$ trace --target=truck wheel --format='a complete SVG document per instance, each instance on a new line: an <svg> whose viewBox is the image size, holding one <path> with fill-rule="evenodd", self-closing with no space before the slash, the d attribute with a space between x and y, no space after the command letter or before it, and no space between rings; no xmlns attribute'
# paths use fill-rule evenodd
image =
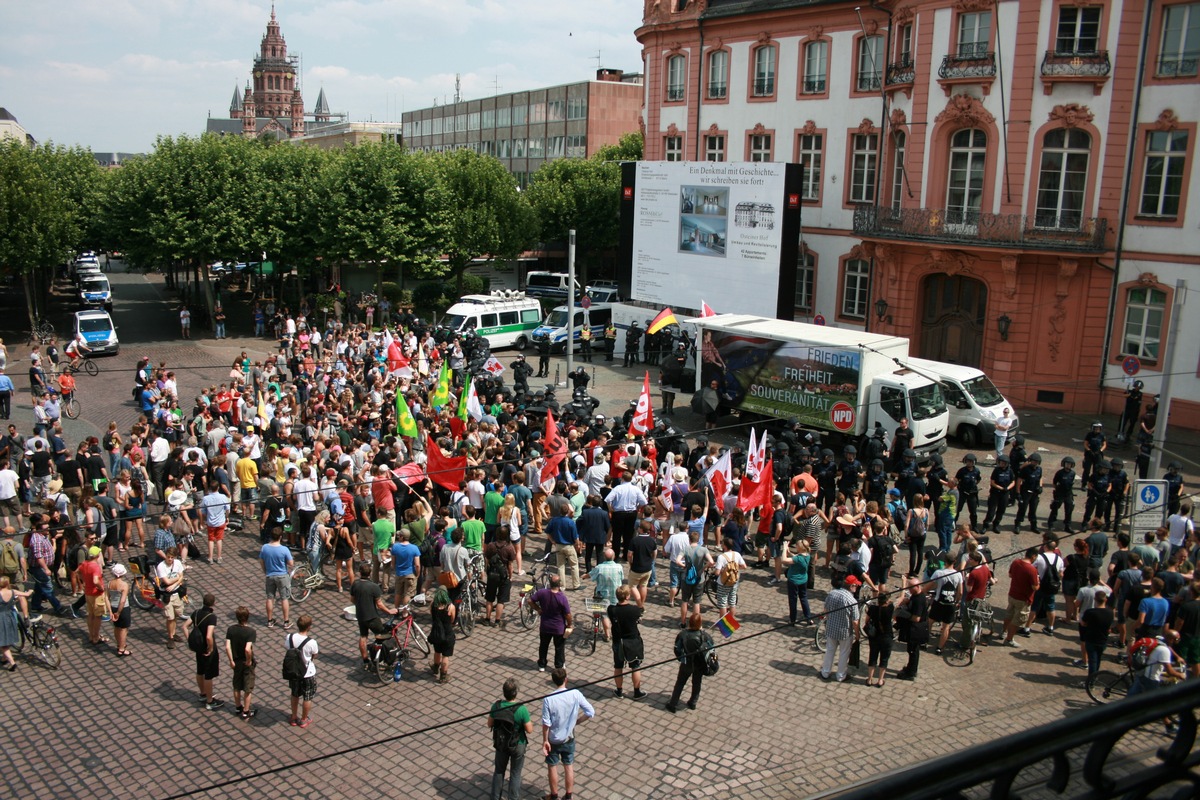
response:
<svg viewBox="0 0 1200 800"><path fill-rule="evenodd" d="M977 427L969 425L962 425L957 432L957 437L964 448L971 449L976 448L981 440L981 436Z"/></svg>
<svg viewBox="0 0 1200 800"><path fill-rule="evenodd" d="M529 342L526 336L522 335L523 336L519 336L515 343L516 350L524 351L528 346Z"/></svg>

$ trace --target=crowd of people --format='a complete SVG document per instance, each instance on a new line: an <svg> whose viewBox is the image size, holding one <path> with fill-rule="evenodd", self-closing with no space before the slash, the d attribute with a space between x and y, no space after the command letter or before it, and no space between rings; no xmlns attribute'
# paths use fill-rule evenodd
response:
<svg viewBox="0 0 1200 800"><path fill-rule="evenodd" d="M0 606L27 604L34 615L47 604L66 617L86 614L91 646L108 644L100 623L111 619L118 657L129 656L130 564L155 576L167 648L185 644L196 653L196 685L208 710L224 705L213 687L223 661L232 672L235 706L244 719L254 716L256 635L245 598L236 606L236 624L218 633L212 592L186 614L189 574L197 562L223 569L223 541L234 529L259 538L266 628L279 630L296 672L289 680L292 726L309 727L316 686L319 620L292 614L292 572L299 561L321 575L333 561L327 587L349 594L356 610L363 667L371 668L368 644L386 637L385 618L427 601L436 679L449 681L463 586L478 569L487 587L482 624L506 628L514 583L529 580L540 551L552 555L558 571L531 598L541 632L534 666L565 690L546 699L540 722L551 797L558 798L557 765L565 765L564 798L573 793L574 724L595 711L578 692L566 691L566 646L586 597L604 603L603 636L612 649L614 696L644 699L641 666L647 657L638 626L662 577L668 615L680 614L675 650L679 671L666 709L674 713L690 680L689 709L697 708L703 678L714 670L712 622L736 628L740 584L753 568L786 593L789 624L811 624L823 615L828 643L820 677L845 682L863 637L869 645L866 684L884 687L896 634L909 659L895 677L916 680L922 651L943 649L964 608L986 601L997 567L982 531L997 530L1011 501L1038 532L1036 495L1041 491L1040 455L1024 453L1021 440L999 457L986 483L971 454L953 476L938 456L919 466L902 429L888 447L881 434L869 437L865 465L852 445L837 453L791 423L773 445L774 480L761 504L739 503L741 483L761 479L760 466L735 449L729 485L718 494L709 473L724 451L700 436L694 446L632 433L630 415L612 420L522 392L472 398L459 343L409 319L397 331L333 326L322 335L288 316L281 325L279 353L262 361L242 353L223 382L186 397L174 370L140 358L133 388L142 416L126 434L111 424L105 434L69 447L57 420L26 437L11 423L0 443L0 511L7 536L0 544ZM1200 675L1200 584L1191 578L1199 547L1184 499L1161 536L1132 548L1120 532L1106 572L1106 507L1099 500L1086 511L1091 533L1064 558L1053 535L1011 566L1005 642L1030 633L1030 613L1046 618L1045 633L1056 633L1056 595L1065 596L1064 621L1080 624L1082 665L1094 670L1110 627L1097 609L1110 609L1118 640L1163 635L1193 672ZM493 797L499 797L506 768L514 798L533 721L526 709L513 709L518 684L510 680L490 716L497 750ZM706 581L715 589L715 616L702 617ZM826 588L822 614L812 612L819 573ZM0 647L11 664L11 633L0 624ZM983 525L976 519L981 489L988 492ZM902 546L909 552L906 571L897 562Z"/></svg>

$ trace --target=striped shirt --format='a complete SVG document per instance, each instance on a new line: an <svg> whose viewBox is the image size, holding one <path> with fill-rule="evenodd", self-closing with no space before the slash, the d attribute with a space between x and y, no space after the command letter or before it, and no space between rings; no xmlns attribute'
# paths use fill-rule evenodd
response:
<svg viewBox="0 0 1200 800"><path fill-rule="evenodd" d="M31 537L30 542L30 548L35 561L42 559L48 567L53 562L54 554L54 550L52 545L48 538L42 532L34 532Z"/></svg>
<svg viewBox="0 0 1200 800"><path fill-rule="evenodd" d="M860 613L856 599L850 592L844 589L835 589L828 593L825 602L827 636L830 641L849 639L852 632L852 623L860 618Z"/></svg>

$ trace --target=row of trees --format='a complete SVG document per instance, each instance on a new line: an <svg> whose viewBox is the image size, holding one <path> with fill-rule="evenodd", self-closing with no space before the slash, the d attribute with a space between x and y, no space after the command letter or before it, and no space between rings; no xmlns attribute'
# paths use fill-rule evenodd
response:
<svg viewBox="0 0 1200 800"><path fill-rule="evenodd" d="M467 266L482 258L509 259L539 242L564 239L569 228L576 228L581 266L585 269L617 244L619 208L619 161L641 158L641 134L632 134L588 159L547 162L523 193L498 160L465 149L426 155L387 143L328 150L232 137L160 137L152 153L113 171L101 170L87 151L46 146L31 150L13 142L0 147L0 268L25 276L30 299L46 288L56 266L82 248L119 249L133 265L164 267L170 274L197 275L211 262L268 259L297 268L301 276L325 265L374 269L385 263L394 276L398 265L405 278L453 280L459 289Z"/></svg>

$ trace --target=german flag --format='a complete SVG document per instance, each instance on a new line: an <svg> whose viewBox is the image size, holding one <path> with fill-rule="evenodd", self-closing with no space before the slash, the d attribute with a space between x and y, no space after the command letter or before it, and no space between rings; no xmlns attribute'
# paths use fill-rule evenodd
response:
<svg viewBox="0 0 1200 800"><path fill-rule="evenodd" d="M652 320L647 329L647 334L654 334L658 332L669 325L678 323L670 307L665 308Z"/></svg>

